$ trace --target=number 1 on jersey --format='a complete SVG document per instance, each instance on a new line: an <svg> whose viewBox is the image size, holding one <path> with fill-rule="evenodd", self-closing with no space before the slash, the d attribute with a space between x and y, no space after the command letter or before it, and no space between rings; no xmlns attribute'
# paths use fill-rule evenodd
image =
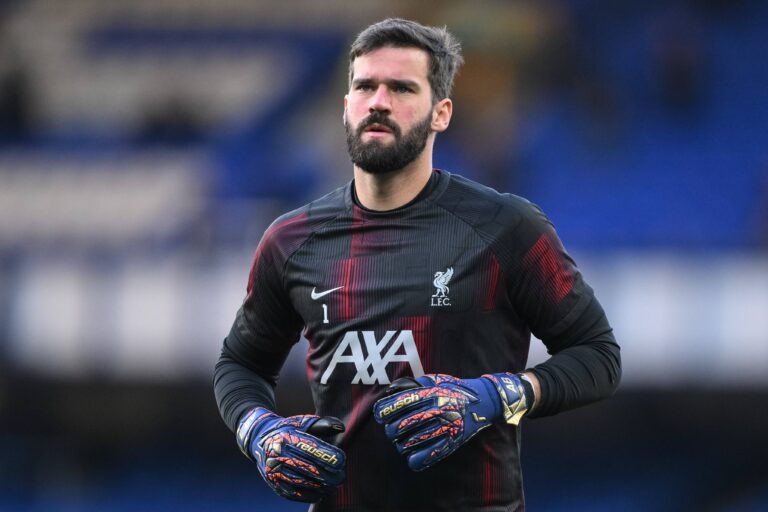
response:
<svg viewBox="0 0 768 512"><path fill-rule="evenodd" d="M324 317L323 322L324 324L328 324L329 323L328 314L328 308L326 304L322 304L323 311Z"/></svg>

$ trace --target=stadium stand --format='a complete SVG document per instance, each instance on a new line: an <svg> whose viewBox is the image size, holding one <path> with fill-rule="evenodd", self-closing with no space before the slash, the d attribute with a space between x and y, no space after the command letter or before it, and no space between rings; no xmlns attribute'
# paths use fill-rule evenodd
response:
<svg viewBox="0 0 768 512"><path fill-rule="evenodd" d="M366 23L395 13L449 26L465 41L468 63L457 84L456 130L438 141L436 164L530 198L548 212L605 304L623 346L626 384L611 402L526 426L526 487L530 510L675 510L747 511L768 509L764 404L768 382L768 265L764 254L768 235L768 68L762 65L768 6L758 1L732 2L487 2L483 9L448 1L438 10L408 2L344 2L221 0L32 0L0 2L0 511L242 510L259 498L261 510L305 510L272 497L219 422L208 381L223 336L242 297L253 248L272 217L350 179L340 120L342 91L346 88L346 43ZM307 412L303 356L298 349L287 363L280 399L284 412ZM532 360L547 356L539 347Z"/></svg>

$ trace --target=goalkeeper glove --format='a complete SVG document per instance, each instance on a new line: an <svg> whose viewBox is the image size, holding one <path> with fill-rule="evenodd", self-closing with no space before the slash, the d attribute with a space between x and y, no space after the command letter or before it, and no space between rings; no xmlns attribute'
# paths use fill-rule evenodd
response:
<svg viewBox="0 0 768 512"><path fill-rule="evenodd" d="M399 452L406 457L409 467L415 471L420 471L447 457L481 430L489 426L495 421L502 420L509 424L517 425L523 416L531 407L534 398L532 385L515 373L487 374L475 379L461 379L441 374L425 375L416 379L407 377L396 380L389 389L393 394L377 401L374 406L374 417L377 422L384 425L386 434Z"/></svg>
<svg viewBox="0 0 768 512"><path fill-rule="evenodd" d="M301 415L284 418L258 406L246 414L240 422L237 431L238 444L242 452L257 463L259 471L267 484L279 495L294 501L315 502L328 495L345 479L345 453L334 445L321 440L319 436L330 436L344 431L344 424L335 417L321 417L314 415Z"/></svg>

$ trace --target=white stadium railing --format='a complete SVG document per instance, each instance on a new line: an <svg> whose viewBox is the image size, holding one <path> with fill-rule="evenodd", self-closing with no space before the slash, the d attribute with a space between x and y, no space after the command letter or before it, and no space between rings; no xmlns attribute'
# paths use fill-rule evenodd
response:
<svg viewBox="0 0 768 512"><path fill-rule="evenodd" d="M76 377L107 374L128 378L168 379L209 376L223 339L243 298L252 251L226 252L203 264L185 255L127 259L111 269L80 259L43 258L26 260L11 282L7 356L12 364L31 372ZM752 255L723 255L703 258L645 252L595 257L580 255L581 268L604 305L622 347L625 386L768 386L768 258ZM289 360L287 371L305 375L301 344ZM541 342L532 341L531 365L547 356Z"/></svg>

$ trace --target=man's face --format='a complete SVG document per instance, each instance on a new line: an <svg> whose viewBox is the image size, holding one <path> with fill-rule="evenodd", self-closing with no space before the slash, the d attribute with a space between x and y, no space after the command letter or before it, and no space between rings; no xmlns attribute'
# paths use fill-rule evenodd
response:
<svg viewBox="0 0 768 512"><path fill-rule="evenodd" d="M347 135L347 147L352 163L370 174L380 174L398 170L406 166L421 154L432 131L432 113L431 90L427 77L428 67L428 55L422 49L383 47L358 57L353 61L353 78L350 90L345 99L345 111L344 122Z"/></svg>

